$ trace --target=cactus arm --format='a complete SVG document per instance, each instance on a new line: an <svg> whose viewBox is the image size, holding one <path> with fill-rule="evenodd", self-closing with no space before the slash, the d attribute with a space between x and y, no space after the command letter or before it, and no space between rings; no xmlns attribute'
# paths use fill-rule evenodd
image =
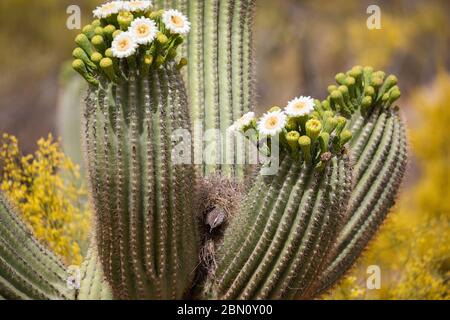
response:
<svg viewBox="0 0 450 320"><path fill-rule="evenodd" d="M376 149L375 159L356 183L355 190L351 197L345 223L339 235L331 255L328 259L328 266L319 280L320 284L311 295L316 296L328 289L345 274L354 263L374 236L394 203L403 178L407 162L407 142L403 123L398 114L394 113L389 116L388 122L382 134L382 139ZM355 167L358 168L363 158L360 158ZM373 148L369 143L366 148Z"/></svg>
<svg viewBox="0 0 450 320"><path fill-rule="evenodd" d="M113 300L112 292L110 287L104 276L103 269L101 264L95 247L91 247L88 251L88 253L82 266L81 273L82 278L81 279L80 287L78 296L78 300Z"/></svg>
<svg viewBox="0 0 450 320"><path fill-rule="evenodd" d="M407 161L407 141L403 121L400 116L397 107L392 107L393 102L401 95L397 87L392 86L396 84L396 77L390 76L386 79L382 76L383 84L380 88L375 90L378 94L370 106L362 113L362 105L357 105L356 112L352 115L351 127L355 134L350 144L355 163L353 177L355 185L349 201L349 206L344 218L335 243L326 260L323 271L306 296L314 297L319 295L334 285L351 267L377 232L394 203L406 169ZM369 68L364 68L365 78L363 85L368 83L370 78L379 73L375 73ZM388 87L392 87L389 91L382 91ZM361 102L361 96L355 99ZM365 91L361 87L361 92Z"/></svg>
<svg viewBox="0 0 450 320"><path fill-rule="evenodd" d="M16 214L3 195L0 195L0 295L9 299L72 299L74 293L67 289L66 282L66 272L65 268L59 260L49 251L39 244L25 225L21 222Z"/></svg>
<svg viewBox="0 0 450 320"><path fill-rule="evenodd" d="M259 199L251 199L255 192L251 191L245 202L258 204L256 206L248 205L236 217L226 234L221 249L213 287L214 294L220 299L256 299L293 298L304 291L313 281L317 272L315 267L320 265L329 249L337 221L341 218L349 190L341 186L342 182L349 182L348 160L334 158L323 172L318 173L309 165L298 163L287 157L282 162L278 176L271 178L258 178L253 190L268 190L262 194L258 194ZM243 240L240 246L232 240L236 236ZM245 219L253 227L242 226L241 219ZM247 236L239 236L239 231Z"/></svg>

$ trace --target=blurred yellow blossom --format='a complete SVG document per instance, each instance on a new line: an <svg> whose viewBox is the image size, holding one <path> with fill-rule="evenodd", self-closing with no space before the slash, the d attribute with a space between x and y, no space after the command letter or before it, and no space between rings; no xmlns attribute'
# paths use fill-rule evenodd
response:
<svg viewBox="0 0 450 320"><path fill-rule="evenodd" d="M50 135L45 139L41 139L37 142L38 150L33 154L22 157L16 137L3 133L0 150L1 183L0 188L18 209L24 220L34 232L37 238L50 248L68 264L80 264L82 260L82 249L87 242L90 218L86 197L86 188L80 181L79 167L60 151L60 144Z"/></svg>

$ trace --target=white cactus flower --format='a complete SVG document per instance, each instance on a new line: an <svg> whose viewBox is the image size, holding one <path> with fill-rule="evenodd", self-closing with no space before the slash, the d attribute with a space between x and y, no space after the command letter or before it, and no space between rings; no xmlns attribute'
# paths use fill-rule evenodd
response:
<svg viewBox="0 0 450 320"><path fill-rule="evenodd" d="M113 54L113 56L119 58L125 58L135 54L136 51L138 47L138 44L134 36L129 32L123 32L116 36L113 41L111 47Z"/></svg>
<svg viewBox="0 0 450 320"><path fill-rule="evenodd" d="M156 37L158 30L156 24L153 20L146 18L136 18L131 24L129 31L135 39L136 43L143 45L150 44Z"/></svg>
<svg viewBox="0 0 450 320"><path fill-rule="evenodd" d="M258 130L262 135L267 136L274 136L282 132L287 122L287 117L285 113L281 111L272 111L274 112L269 112L264 115L260 120L258 124Z"/></svg>
<svg viewBox="0 0 450 320"><path fill-rule="evenodd" d="M290 101L285 109L285 113L290 116L295 117L297 117L307 115L314 111L314 100L310 97L301 96Z"/></svg>
<svg viewBox="0 0 450 320"><path fill-rule="evenodd" d="M190 23L187 18L187 17L177 10L176 10L171 9L164 12L162 17L162 21L163 21L166 27L171 33L178 34L187 34L190 30Z"/></svg>

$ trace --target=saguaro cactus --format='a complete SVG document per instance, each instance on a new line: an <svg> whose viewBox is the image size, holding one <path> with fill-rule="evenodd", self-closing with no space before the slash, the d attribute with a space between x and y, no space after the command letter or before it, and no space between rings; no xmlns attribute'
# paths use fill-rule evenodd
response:
<svg viewBox="0 0 450 320"><path fill-rule="evenodd" d="M96 215L96 226L97 250L105 274L116 297L125 299L166 298L182 298L191 284L198 258L199 243L196 220L194 213L195 175L193 167L175 163L172 154L175 144L173 140L174 131L184 129L189 135L190 126L185 89L179 70L184 61L175 62L176 48L182 41L182 34L189 30L189 22L178 12L153 12L150 18L143 17L149 10L144 6L120 13L113 18L103 16L99 13L100 20L94 21L95 32L90 34L88 25L76 41L81 46L74 51L74 57L82 58L76 51L92 52L90 60L96 67L88 70L89 60L75 59L74 66L91 84L84 112L84 135L90 184ZM182 150L190 156L191 145L187 144ZM133 20L133 15L141 17Z"/></svg>
<svg viewBox="0 0 450 320"><path fill-rule="evenodd" d="M250 110L253 97L251 34L254 0L177 1L159 1L161 6L175 5L190 17L191 23L180 11L155 9L149 1L114 1L99 7L94 13L96 17L76 38L73 67L87 80L89 87L83 112L83 135L92 200L95 212L95 226L91 249L82 268L81 288L76 293L64 288L64 268L53 255L38 245L13 213L4 199L0 197L0 298L154 299L180 299L201 291L203 298L238 299L296 299L315 298L334 284L350 267L373 236L394 202L406 165L406 139L403 124L394 103L400 96L396 78L370 68L357 67L336 76L338 86L329 86L329 97L321 102L305 96L292 100L284 110L275 106L258 119ZM199 264L201 208L196 190L202 176L218 171L225 176L243 178L243 164L202 164L199 176L192 159L194 146L204 152L195 127L198 120L206 129L244 133L254 141L259 151L271 156L269 165L280 163L279 169L268 175L264 165L241 203L231 205L230 221L222 226L224 233L216 242L215 269L210 270L208 279L195 278ZM212 154L218 155L230 152L213 134ZM182 55L186 53L191 62L184 75L188 85L186 92L181 70L188 62ZM232 152L236 161L243 147L239 143ZM191 30L186 44L183 37ZM221 197L214 189L214 199Z"/></svg>

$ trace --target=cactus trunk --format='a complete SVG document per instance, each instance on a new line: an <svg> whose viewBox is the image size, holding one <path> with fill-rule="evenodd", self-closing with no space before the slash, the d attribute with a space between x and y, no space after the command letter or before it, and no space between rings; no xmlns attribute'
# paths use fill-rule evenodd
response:
<svg viewBox="0 0 450 320"><path fill-rule="evenodd" d="M199 241L193 204L196 191L189 186L195 183L195 174L192 166L173 163L172 150L175 144L172 140L175 129L181 129L190 132L187 98L181 76L173 63L150 72L148 76L137 73L135 68L129 67L123 61L121 68L128 80L115 84L105 80L98 88L92 88L88 94L84 116L84 135L87 154L87 164L91 189L96 215L96 233L99 257L116 298L127 299L165 298L181 299L190 287L197 261ZM184 151L190 154L191 143L184 143Z"/></svg>

